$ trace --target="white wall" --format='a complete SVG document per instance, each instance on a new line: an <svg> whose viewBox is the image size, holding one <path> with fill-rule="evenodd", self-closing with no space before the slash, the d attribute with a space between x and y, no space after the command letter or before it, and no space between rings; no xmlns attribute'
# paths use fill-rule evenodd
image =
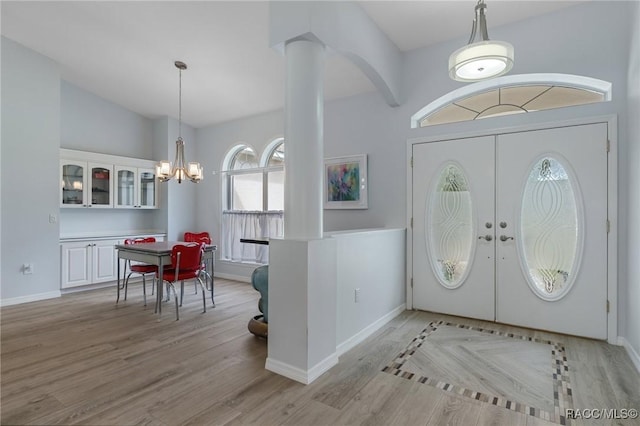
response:
<svg viewBox="0 0 640 426"><path fill-rule="evenodd" d="M103 99L72 84L62 80L60 86L60 125L61 135L60 146L64 148L152 160L160 160L154 157L153 144L153 124L151 120L111 102ZM157 210L125 209L64 209L60 210L60 234L64 235L113 231L159 230L166 231L167 225L163 213Z"/></svg>
<svg viewBox="0 0 640 426"><path fill-rule="evenodd" d="M342 354L353 347L400 312L405 309L405 228L397 229L365 230L330 233L337 243L337 325L336 342L338 354ZM356 302L355 293L358 288L358 299Z"/></svg>
<svg viewBox="0 0 640 426"><path fill-rule="evenodd" d="M58 67L53 61L3 37L1 41L2 140L1 187L2 209L1 219L2 237L1 279L0 297L3 304L8 300L34 300L59 294L58 223L49 223L50 213L57 218L59 201L58 154L60 146L60 79ZM21 271L22 263L31 262L34 266L34 274L24 276Z"/></svg>
<svg viewBox="0 0 640 426"><path fill-rule="evenodd" d="M152 149L152 124L151 120L111 102L103 99L68 82L61 80L61 147L107 154L154 160Z"/></svg>
<svg viewBox="0 0 640 426"><path fill-rule="evenodd" d="M640 208L640 150L640 3L634 2L630 4L629 16L632 37L629 49L628 88L628 139L629 145L626 160L628 171L628 219L628 244L626 250L628 257L627 294L622 303L626 302L626 322L622 328L622 334L628 341L635 351L636 355L640 353L640 261ZM640 369L640 364L635 365ZM640 358L635 361L640 362Z"/></svg>

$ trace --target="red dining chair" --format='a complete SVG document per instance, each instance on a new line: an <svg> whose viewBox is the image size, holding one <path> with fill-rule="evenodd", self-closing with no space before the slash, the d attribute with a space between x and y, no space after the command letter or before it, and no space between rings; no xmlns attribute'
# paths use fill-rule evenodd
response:
<svg viewBox="0 0 640 426"><path fill-rule="evenodd" d="M194 232L184 232L184 242L190 242L203 243L208 245L212 243L212 241L208 232L192 233ZM206 275L207 279L211 281L212 303L213 301L213 279L207 271L206 264L203 264L201 271L202 274ZM195 288L195 292L197 295L197 285L198 284L194 283ZM206 280L205 283L209 283ZM209 287L205 286L207 289Z"/></svg>
<svg viewBox="0 0 640 426"><path fill-rule="evenodd" d="M171 257L171 266L163 270L163 280L173 292L175 300L176 310L176 320L179 320L179 308L177 294L174 283L181 282L181 290L180 305L181 307L184 293L184 281L194 279L198 281L202 289L203 301L203 313L206 312L205 287L201 279L202 261L202 256L204 249L204 243L188 243L186 244L177 244L172 248ZM169 289L167 289L167 295L169 295ZM158 275L156 271L156 279Z"/></svg>
<svg viewBox="0 0 640 426"><path fill-rule="evenodd" d="M211 239L208 232L193 233L191 232L185 232L184 235L184 241L187 242L195 242L200 243L211 244Z"/></svg>
<svg viewBox="0 0 640 426"><path fill-rule="evenodd" d="M124 289L124 300L128 299L127 298L128 282L131 275L135 273L142 276L143 284L144 307L147 305L146 298L146 283L145 276L149 274L157 274L157 266L142 263L132 264L128 258L125 264L125 272L128 267L129 271L130 271L126 277L122 286ZM157 241L154 237L146 237L148 238L127 239L124 241L124 245L135 244L152 243ZM118 287L117 304L120 297L120 287ZM155 275L154 275L153 284L155 284Z"/></svg>

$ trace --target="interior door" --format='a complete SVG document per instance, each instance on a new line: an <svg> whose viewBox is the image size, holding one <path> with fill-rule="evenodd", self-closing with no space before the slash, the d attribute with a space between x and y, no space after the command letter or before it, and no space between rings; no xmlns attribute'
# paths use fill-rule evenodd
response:
<svg viewBox="0 0 640 426"><path fill-rule="evenodd" d="M500 322L601 339L607 338L607 124L594 124L501 135L497 137L496 232L497 279L496 288L496 319Z"/></svg>
<svg viewBox="0 0 640 426"><path fill-rule="evenodd" d="M430 311L490 320L495 320L494 257L494 204L495 136L488 136L413 145L413 301L415 308Z"/></svg>

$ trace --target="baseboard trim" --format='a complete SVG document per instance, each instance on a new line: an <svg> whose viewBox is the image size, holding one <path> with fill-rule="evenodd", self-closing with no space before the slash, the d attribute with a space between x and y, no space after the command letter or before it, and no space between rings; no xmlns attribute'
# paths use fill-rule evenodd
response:
<svg viewBox="0 0 640 426"><path fill-rule="evenodd" d="M1 307L32 302L37 301L49 299L57 298L61 297L61 293L58 289L57 291L55 291L24 296L6 299L0 299L0 305Z"/></svg>
<svg viewBox="0 0 640 426"><path fill-rule="evenodd" d="M311 383L331 368L338 364L338 357L337 353L333 353L310 369L305 370L292 366L288 364L268 357L265 364L265 369L306 385Z"/></svg>
<svg viewBox="0 0 640 426"><path fill-rule="evenodd" d="M624 347L628 354L638 373L640 373L640 355L626 338L618 335L618 344Z"/></svg>
<svg viewBox="0 0 640 426"><path fill-rule="evenodd" d="M223 273L215 272L214 275L215 278L227 279L232 280L248 283L250 283L250 277L247 277L238 275Z"/></svg>
<svg viewBox="0 0 640 426"><path fill-rule="evenodd" d="M353 348L373 334L398 315L406 310L406 304L404 303L397 307L351 337L337 346L336 351L339 357Z"/></svg>
<svg viewBox="0 0 640 426"><path fill-rule="evenodd" d="M110 287L114 287L114 296L116 289L116 280L111 282L107 282L87 285L86 286L70 287L61 289L61 294L63 295L94 290ZM138 278L129 280L129 285L139 282L142 283L142 278Z"/></svg>

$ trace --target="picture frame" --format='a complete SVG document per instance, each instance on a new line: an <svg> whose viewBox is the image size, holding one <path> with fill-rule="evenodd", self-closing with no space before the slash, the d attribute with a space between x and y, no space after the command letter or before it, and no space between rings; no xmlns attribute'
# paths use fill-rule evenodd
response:
<svg viewBox="0 0 640 426"><path fill-rule="evenodd" d="M324 209L368 209L368 203L367 154L345 156L325 159L324 164L324 180L323 191Z"/></svg>

